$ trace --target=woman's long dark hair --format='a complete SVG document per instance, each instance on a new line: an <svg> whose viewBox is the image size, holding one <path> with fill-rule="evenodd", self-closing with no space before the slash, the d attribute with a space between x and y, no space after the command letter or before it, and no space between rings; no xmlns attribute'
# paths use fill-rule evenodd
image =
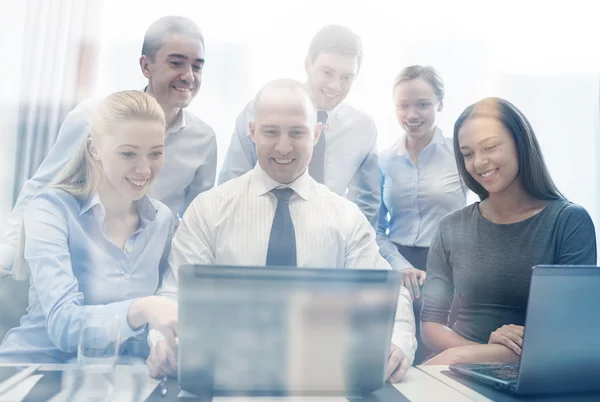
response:
<svg viewBox="0 0 600 402"><path fill-rule="evenodd" d="M466 120L480 117L490 117L499 121L510 133L515 144L518 161L518 171L517 175L524 190L536 199L543 200L565 199L552 180L544 160L540 147L530 123L520 110L511 103L501 98L486 98L467 107L459 117L454 126L454 136L453 141L455 156L459 173L469 189L475 193L483 200L489 197L489 193L466 170L464 159L460 151L458 133Z"/></svg>

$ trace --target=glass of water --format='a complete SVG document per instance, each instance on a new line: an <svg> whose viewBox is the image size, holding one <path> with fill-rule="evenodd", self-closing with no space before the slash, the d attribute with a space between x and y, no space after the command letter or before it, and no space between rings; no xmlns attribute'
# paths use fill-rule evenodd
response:
<svg viewBox="0 0 600 402"><path fill-rule="evenodd" d="M86 314L81 321L77 354L77 360L70 383L70 401L98 402L110 401L114 391L116 363L118 358L120 341L119 324L119 315L108 316L92 312Z"/></svg>

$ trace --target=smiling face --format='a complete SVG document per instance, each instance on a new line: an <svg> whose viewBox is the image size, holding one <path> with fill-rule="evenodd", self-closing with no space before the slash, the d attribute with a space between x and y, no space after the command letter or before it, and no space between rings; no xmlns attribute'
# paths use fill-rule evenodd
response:
<svg viewBox="0 0 600 402"><path fill-rule="evenodd" d="M198 93L201 85L202 71L204 63L204 47L200 39L178 34L170 34L165 37L162 45L152 61L148 56L142 56L140 60L142 71L149 81L147 92L158 100L163 109L171 109L187 107Z"/></svg>
<svg viewBox="0 0 600 402"><path fill-rule="evenodd" d="M397 120L408 136L414 139L418 139L430 135L433 131L437 112L441 111L443 106L441 101L437 97L432 86L425 80L421 78L417 78L400 82L394 90L394 101Z"/></svg>
<svg viewBox="0 0 600 402"><path fill-rule="evenodd" d="M257 158L261 168L274 180L283 184L290 183L303 174L306 170L312 156L314 146L318 141L322 127L316 120L316 110L309 100L307 94L298 89L280 88L267 88L262 94L259 101L255 106L255 121L250 123L251 138L256 145Z"/></svg>
<svg viewBox="0 0 600 402"><path fill-rule="evenodd" d="M463 158L466 170L490 195L499 194L514 186L519 184L518 174L519 168L516 146L510 133L498 119L491 117L476 117L465 121L458 133L459 148Z"/></svg>
<svg viewBox="0 0 600 402"><path fill-rule="evenodd" d="M111 198L121 200L125 203L138 200L146 194L150 185L156 178L162 167L165 131L164 123L156 121L138 120L127 120L116 124L109 135L102 135L94 142L91 138L89 144L90 152L102 168L105 178L102 190L105 194L109 194Z"/></svg>
<svg viewBox="0 0 600 402"><path fill-rule="evenodd" d="M326 111L331 110L340 104L347 96L358 72L359 65L357 56L344 55L336 52L322 52L311 62L308 56L305 62L305 68L307 75L307 83L314 95L317 103L318 109Z"/></svg>

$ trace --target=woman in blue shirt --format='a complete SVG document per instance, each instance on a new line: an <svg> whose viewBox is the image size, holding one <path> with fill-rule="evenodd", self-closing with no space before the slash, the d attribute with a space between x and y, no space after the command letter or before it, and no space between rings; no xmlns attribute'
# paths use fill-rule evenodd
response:
<svg viewBox="0 0 600 402"><path fill-rule="evenodd" d="M451 139L445 138L440 128L435 125L436 115L443 109L444 83L435 69L416 65L404 68L394 80L393 97L397 119L404 132L395 144L381 153L379 159L382 198L377 236L381 253L395 270L401 271L403 275L403 284L413 296L418 340L421 303L419 286L424 284L428 250L439 220L445 215L466 205L466 193L457 170ZM420 360L425 352L420 347L415 360Z"/></svg>
<svg viewBox="0 0 600 402"><path fill-rule="evenodd" d="M110 95L98 106L91 124L89 135L77 153L51 184L32 199L26 210L21 241L22 253L17 270L30 272L29 307L19 326L8 331L0 347L0 362L64 363L76 356L80 325L85 316L91 313L105 317L108 323L118 317L122 343L144 332L146 323L172 338L176 335L177 303L153 295L159 284L159 264L174 229L174 218L169 208L145 195L162 167L165 132L165 118L162 110L154 98L140 91L122 91Z"/></svg>

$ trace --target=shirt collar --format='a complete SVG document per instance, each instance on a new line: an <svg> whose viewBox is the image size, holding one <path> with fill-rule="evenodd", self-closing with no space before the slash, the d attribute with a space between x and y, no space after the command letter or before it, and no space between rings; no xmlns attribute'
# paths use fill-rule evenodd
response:
<svg viewBox="0 0 600 402"><path fill-rule="evenodd" d="M397 156L398 155L403 156L407 155L406 145L406 141L407 135L405 132L401 137L396 143L393 148ZM435 126L434 133L430 142L426 147L431 146L436 146L444 143L444 139L442 131L439 127Z"/></svg>
<svg viewBox="0 0 600 402"><path fill-rule="evenodd" d="M144 195L140 200L136 201L135 200L140 218L140 230L145 227L151 222L155 220L157 213L157 211L148 195ZM95 216L101 221L105 218L106 212L97 192L96 193L83 202L80 212L80 216L91 210L92 210Z"/></svg>
<svg viewBox="0 0 600 402"><path fill-rule="evenodd" d="M332 124L332 122L336 122L339 114L339 112L342 106L343 102L340 102L337 106L332 109L322 111L327 113L327 120L324 126L330 127Z"/></svg>
<svg viewBox="0 0 600 402"><path fill-rule="evenodd" d="M268 193L272 190L278 188L290 188L304 200L309 200L310 190L314 182L316 183L308 173L308 169L299 177L292 182L287 184L280 183L272 179L261 167L259 162L257 162L253 171L250 183L251 191L253 191L256 196L261 196Z"/></svg>
<svg viewBox="0 0 600 402"><path fill-rule="evenodd" d="M180 112L179 112L177 117L171 126L166 131L166 136L173 134L181 130L187 126L185 116L184 109L180 109Z"/></svg>
<svg viewBox="0 0 600 402"><path fill-rule="evenodd" d="M182 107L179 112L177 117L171 126L166 131L166 136L177 132L186 127L186 122L184 110ZM147 90L148 86L144 86L143 92L147 92Z"/></svg>
<svg viewBox="0 0 600 402"><path fill-rule="evenodd" d="M97 205L102 205L98 194L96 193L90 197L86 200L83 201L82 206L80 212L80 216L84 214L89 210L96 206Z"/></svg>

